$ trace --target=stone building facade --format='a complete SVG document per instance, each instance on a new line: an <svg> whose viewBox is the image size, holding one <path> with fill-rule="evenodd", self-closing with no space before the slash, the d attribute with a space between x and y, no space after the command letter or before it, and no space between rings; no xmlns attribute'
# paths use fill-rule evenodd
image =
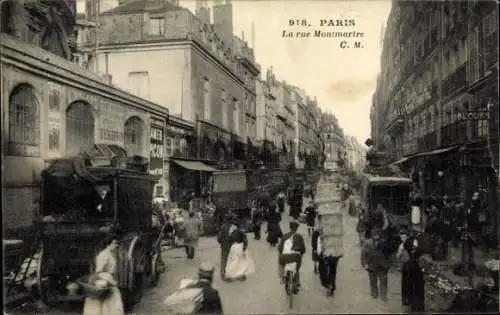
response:
<svg viewBox="0 0 500 315"><path fill-rule="evenodd" d="M337 118L333 114L323 113L321 117L320 129L324 146L324 169L335 172L339 171L344 167L346 158L346 146L344 134L342 129L339 125Z"/></svg>
<svg viewBox="0 0 500 315"><path fill-rule="evenodd" d="M425 194L448 194L465 200L473 191L490 186L492 168L498 170L499 157L498 58L498 7L495 3L483 1L452 1L425 3L414 1L406 2L394 1L384 37L382 71L376 93L377 114L386 117L384 131L378 130L375 139L387 138L388 149L393 161L406 167ZM372 116L372 124L376 125L375 116Z"/></svg>
<svg viewBox="0 0 500 315"><path fill-rule="evenodd" d="M168 110L162 107L109 85L100 77L83 69L71 61L71 40L66 34L72 34L75 17L75 5L65 8L72 1L52 1L45 3L16 1L14 6L2 5L3 16L0 38L1 70L2 144L2 173L3 179L2 192L4 228L11 230L30 226L38 210L40 190L40 172L51 159L72 156L96 144L114 145L125 149L127 156L141 155L149 160L151 173L162 175L163 147L154 142L163 137L165 125L168 120ZM164 185L162 176L159 185Z"/></svg>
<svg viewBox="0 0 500 315"><path fill-rule="evenodd" d="M102 28L99 38L99 51L97 60L102 72L112 75L114 83L132 93L169 108L171 114L195 124L196 132L195 142L187 145L197 148L196 154L190 158L219 161L245 160L245 151L256 140L256 128L255 81L260 72L260 67L255 61L253 50L241 39L233 35L232 15L232 4L228 2L214 6L214 24L209 23L210 9L202 3L198 6L196 16L187 10L167 1L139 0L131 0L105 12L100 17Z"/></svg>

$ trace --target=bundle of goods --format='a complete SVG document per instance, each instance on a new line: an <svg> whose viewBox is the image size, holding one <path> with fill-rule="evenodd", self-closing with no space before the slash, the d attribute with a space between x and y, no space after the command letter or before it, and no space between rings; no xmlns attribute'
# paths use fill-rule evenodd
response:
<svg viewBox="0 0 500 315"><path fill-rule="evenodd" d="M196 281L192 279L182 279L177 291L167 297L164 302L166 314L195 314L201 308L203 300L203 293L201 288L192 287L192 285L196 283Z"/></svg>
<svg viewBox="0 0 500 315"><path fill-rule="evenodd" d="M332 200L329 202L325 202L320 205L318 213L322 215L323 227L323 244L325 252L333 252L337 256L343 255L343 237L344 233L343 222L343 213L341 209L341 203L336 200Z"/></svg>

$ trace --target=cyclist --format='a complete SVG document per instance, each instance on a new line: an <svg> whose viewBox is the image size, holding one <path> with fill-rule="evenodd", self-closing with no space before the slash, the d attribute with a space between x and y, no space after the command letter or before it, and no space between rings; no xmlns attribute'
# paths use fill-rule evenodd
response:
<svg viewBox="0 0 500 315"><path fill-rule="evenodd" d="M289 225L290 229L290 232L284 235L280 242L278 247L279 253L279 272L281 280L284 282L284 268L286 264L296 262L296 277L297 291L300 287L300 280L299 273L302 261L302 257L306 251L305 244L304 240L301 234L297 232L299 225L299 223L295 221L291 221Z"/></svg>

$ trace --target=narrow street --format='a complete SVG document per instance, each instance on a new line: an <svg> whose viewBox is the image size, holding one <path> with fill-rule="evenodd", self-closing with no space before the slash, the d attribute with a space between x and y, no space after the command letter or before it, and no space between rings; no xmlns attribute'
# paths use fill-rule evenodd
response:
<svg viewBox="0 0 500 315"><path fill-rule="evenodd" d="M220 281L219 270L219 262L220 250L214 237L202 239L195 259L191 261L187 260L183 249L174 249L164 252L164 257L167 263L168 267L157 288L148 291L140 304L135 307L134 312L148 314L161 312L162 303L166 296L174 292L182 278L196 277L200 262L206 260L214 262L217 267L215 281L215 286L219 289L226 314L285 314L298 313L302 314L323 313L402 313L400 302L400 274L396 271L391 271L389 277L389 301L385 303L378 299L372 299L369 292L368 274L360 267L360 251L355 230L356 219L347 215L344 218L345 232L344 241L345 255L341 260L338 267L337 290L334 297L327 297L325 289L321 286L318 275L314 274L311 254L310 239L307 235L306 226L302 224L299 231L305 236L307 250L301 271L301 277L302 287L300 293L295 297L293 309L289 309L286 296L277 274L277 253L276 249L269 247L265 240L255 241L252 234L248 234L249 248L256 262L256 273L248 278L245 282L237 282L227 283ZM288 230L288 217L286 216L281 224L284 232Z"/></svg>

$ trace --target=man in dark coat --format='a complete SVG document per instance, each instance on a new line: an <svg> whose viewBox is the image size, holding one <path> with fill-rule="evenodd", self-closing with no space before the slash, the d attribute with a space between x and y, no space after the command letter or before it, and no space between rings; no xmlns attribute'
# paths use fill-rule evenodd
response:
<svg viewBox="0 0 500 315"><path fill-rule="evenodd" d="M302 210L303 200L303 191L300 187L296 187L292 192L291 197L289 202L290 206L290 216L296 220L298 220L299 217Z"/></svg>
<svg viewBox="0 0 500 315"><path fill-rule="evenodd" d="M230 249L233 243L231 236L232 233L237 229L234 216L229 214L224 218L224 222L217 236L217 240L220 246L221 250L221 254L220 271L221 279L225 281L226 280L225 273L225 269Z"/></svg>
<svg viewBox="0 0 500 315"><path fill-rule="evenodd" d="M296 262L297 264L297 270L296 274L297 288L301 287L300 286L300 277L299 275L302 262L302 257L306 251L304 239L303 239L302 235L297 232L299 225L299 223L295 221L289 222L290 232L284 235L280 242L279 247L278 245L279 259L280 275L283 280L284 272L284 266L289 263ZM292 246L291 246L292 254L287 253L283 253L284 248L286 243L289 238L292 242Z"/></svg>
<svg viewBox="0 0 500 315"><path fill-rule="evenodd" d="M252 223L253 227L254 237L256 240L260 240L261 236L261 226L264 220L264 214L262 208L259 207L255 209L252 209Z"/></svg>
<svg viewBox="0 0 500 315"><path fill-rule="evenodd" d="M200 265L198 278L200 279L194 284L189 286L191 288L198 288L202 289L203 295L203 299L201 307L195 314L223 314L223 310L221 300L218 291L212 286L214 270L213 266L205 262Z"/></svg>

